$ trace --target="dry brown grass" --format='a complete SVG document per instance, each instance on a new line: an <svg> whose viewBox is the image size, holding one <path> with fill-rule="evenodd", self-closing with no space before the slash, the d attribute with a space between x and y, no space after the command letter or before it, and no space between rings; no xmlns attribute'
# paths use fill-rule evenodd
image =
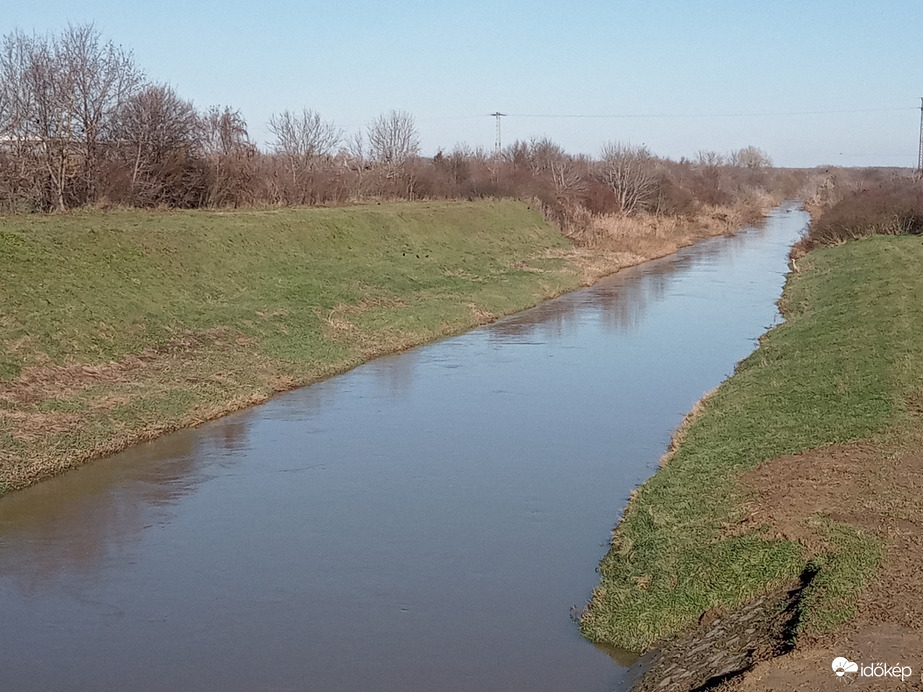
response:
<svg viewBox="0 0 923 692"><path fill-rule="evenodd" d="M615 265L622 267L670 254L681 248L707 238L732 233L763 218L779 200L766 193L754 191L743 198L741 202L733 206L702 206L697 212L682 216L670 216L646 213L632 215L612 214L592 217L577 241L583 251L575 253L575 257L585 265L589 276L599 276L598 272L607 266Z"/></svg>
<svg viewBox="0 0 923 692"><path fill-rule="evenodd" d="M580 281L583 286L591 285L603 277L614 273L620 269L638 264L651 258L640 255L614 250L598 249L585 246L576 246L571 248L550 250L545 254L546 258L565 259L569 263L578 268L580 275Z"/></svg>
<svg viewBox="0 0 923 692"><path fill-rule="evenodd" d="M580 269L582 283L587 286L620 269L674 253L679 249L708 238L733 233L750 224L759 223L780 200L765 192L753 191L742 196L741 201L733 206L701 206L698 212L683 216L671 216L647 213L639 213L634 215L614 214L594 216L587 215L582 219L580 231L570 234L575 243L574 248L550 250L546 256L566 259Z"/></svg>
<svg viewBox="0 0 923 692"><path fill-rule="evenodd" d="M258 356L249 340L234 330L221 326L198 333L186 332L169 344L107 363L92 365L73 363L59 366L51 363L25 368L15 380L0 382L0 435L6 435L17 449L0 450L0 476L7 490L18 489L99 456L109 454L176 429L193 426L265 400L273 393L297 386L300 382L277 374L277 369L267 358ZM172 399L186 390L204 394L202 403L177 416L173 411ZM151 403L150 415L139 420L138 413L126 414L145 400ZM245 372L240 366L242 352L247 352ZM103 427L107 433L97 439L93 432Z"/></svg>

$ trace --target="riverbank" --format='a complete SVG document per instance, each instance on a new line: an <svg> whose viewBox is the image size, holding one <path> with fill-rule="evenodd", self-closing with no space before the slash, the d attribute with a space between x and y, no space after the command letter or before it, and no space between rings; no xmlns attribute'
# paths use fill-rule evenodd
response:
<svg viewBox="0 0 923 692"><path fill-rule="evenodd" d="M702 237L734 231L719 215L695 232L665 233L653 222L632 237L645 244L578 249L526 204L509 201L400 203L324 209L316 208L202 212L130 210L0 218L0 407L0 490L12 490L175 429L196 425L354 366L373 357L460 332L594 281L621 268L667 254Z"/></svg>
<svg viewBox="0 0 923 692"><path fill-rule="evenodd" d="M689 689L708 684L797 647L734 684L754 689L818 689L833 678L829 663L835 655L850 655L856 660L906 662L919 653L921 595L917 581L921 537L919 488L923 482L920 427L923 395L923 307L920 302L923 248L918 237L874 237L815 251L799 259L780 302L787 321L764 336L757 351L740 363L734 375L708 397L666 466L636 492L613 535L611 549L600 565L601 580L581 620L582 632L592 640L640 651L693 629L693 639L678 639L672 647L687 654L707 636L721 637L731 623L745 622L758 598L788 608L786 620L768 623L762 647L746 640L755 628L744 625L712 669L699 665L703 656L666 657L655 682L663 689Z"/></svg>

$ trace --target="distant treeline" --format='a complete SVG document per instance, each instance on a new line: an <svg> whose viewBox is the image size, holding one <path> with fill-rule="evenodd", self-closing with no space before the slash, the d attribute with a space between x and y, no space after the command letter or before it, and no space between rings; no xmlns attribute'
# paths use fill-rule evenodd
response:
<svg viewBox="0 0 923 692"><path fill-rule="evenodd" d="M536 199L564 228L581 214L635 213L643 210L672 216L694 212L699 205L726 205L755 190L789 188L784 194L794 194L801 182L794 173L773 170L768 154L752 146L725 155L702 151L692 160L671 161L656 156L645 147L616 142L604 145L598 158L569 154L547 138L517 141L498 152L461 145L430 157L421 156L417 126L412 115L399 110L382 114L358 132L346 133L311 109L274 114L267 125L274 138L268 150L261 150L252 140L241 112L227 105L200 110L168 86L149 82L129 51L103 39L93 25L75 25L58 34L42 36L15 31L3 37L0 53L0 210L16 212L51 211L90 206L174 207L178 208L334 204L373 199L508 197Z"/></svg>

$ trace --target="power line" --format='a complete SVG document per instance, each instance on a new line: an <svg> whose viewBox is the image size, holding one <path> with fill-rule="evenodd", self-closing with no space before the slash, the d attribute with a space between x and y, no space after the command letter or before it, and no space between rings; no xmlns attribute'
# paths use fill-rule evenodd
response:
<svg viewBox="0 0 923 692"><path fill-rule="evenodd" d="M538 118L607 119L682 118L727 118L750 117L764 117L843 114L892 112L897 111L916 110L916 107L896 107L892 108L847 109L833 110L793 111L721 113L639 113L631 114L627 113L619 114L535 114L515 113L503 114L511 117Z"/></svg>

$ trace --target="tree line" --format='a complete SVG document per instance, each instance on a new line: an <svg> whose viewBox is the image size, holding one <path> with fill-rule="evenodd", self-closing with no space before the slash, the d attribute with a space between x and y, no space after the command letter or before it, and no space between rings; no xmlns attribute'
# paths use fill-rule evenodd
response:
<svg viewBox="0 0 923 692"><path fill-rule="evenodd" d="M252 139L241 111L225 105L200 110L169 86L149 81L129 51L103 38L93 25L71 25L60 33L42 36L15 31L3 37L0 46L0 210L18 212L63 210L80 207L132 206L181 208L332 204L375 199L466 198L490 196L538 199L549 210L566 216L567 209L578 208L589 213L685 213L698 204L727 204L744 190L771 184L771 161L766 153L752 146L731 153L699 152L693 160L672 161L655 156L648 148L614 141L603 146L598 157L569 154L547 137L516 142L497 152L463 145L422 157L418 129L411 113L395 110L382 114L358 132L346 133L311 109L275 113L266 125L274 140L264 151Z"/></svg>

